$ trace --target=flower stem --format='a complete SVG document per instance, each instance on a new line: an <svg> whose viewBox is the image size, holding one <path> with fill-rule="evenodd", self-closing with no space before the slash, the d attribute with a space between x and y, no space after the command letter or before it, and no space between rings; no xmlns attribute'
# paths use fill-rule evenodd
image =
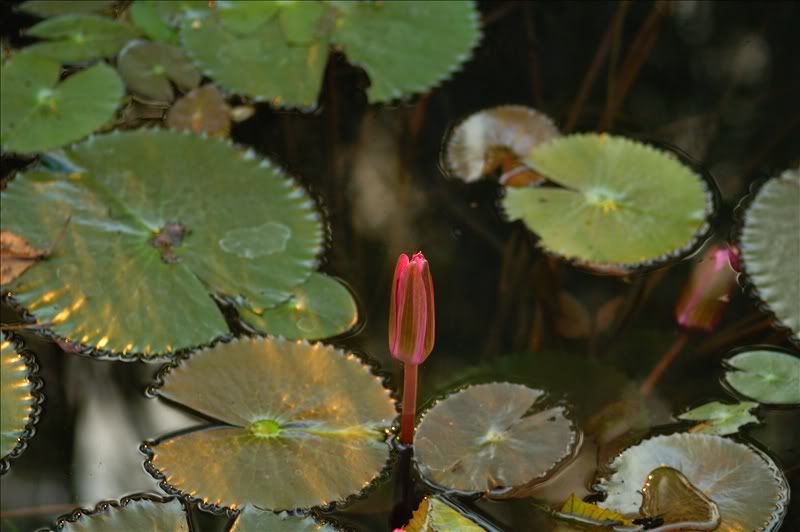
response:
<svg viewBox="0 0 800 532"><path fill-rule="evenodd" d="M415 423L418 365L405 363L404 366L404 388L402 400L400 442L407 445L412 444L414 435Z"/></svg>

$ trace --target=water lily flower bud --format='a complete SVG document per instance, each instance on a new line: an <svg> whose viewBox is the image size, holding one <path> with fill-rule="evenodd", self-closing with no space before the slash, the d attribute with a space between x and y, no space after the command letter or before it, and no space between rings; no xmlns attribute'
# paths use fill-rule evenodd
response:
<svg viewBox="0 0 800 532"><path fill-rule="evenodd" d="M419 365L426 359L433 349L435 329L434 294L431 276L427 260L421 252L417 252L411 259L404 253L399 256L395 271L391 294L389 324L389 348L392 356L406 364Z"/></svg>
<svg viewBox="0 0 800 532"><path fill-rule="evenodd" d="M676 318L679 325L684 328L697 330L710 331L714 328L721 318L724 309L736 284L736 273L730 264L735 263L735 256L731 256L731 247L712 246L705 254L693 271L688 282L683 291L676 307Z"/></svg>

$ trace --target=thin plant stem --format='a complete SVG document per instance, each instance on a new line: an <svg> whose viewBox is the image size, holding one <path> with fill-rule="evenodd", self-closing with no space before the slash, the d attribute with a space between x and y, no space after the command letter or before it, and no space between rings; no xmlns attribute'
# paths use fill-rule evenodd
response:
<svg viewBox="0 0 800 532"><path fill-rule="evenodd" d="M413 443L414 432L415 428L416 402L417 389L418 365L405 363L404 366L404 388L402 400L401 425L400 442L404 444L409 445Z"/></svg>
<svg viewBox="0 0 800 532"><path fill-rule="evenodd" d="M656 365L645 379L640 387L640 394L644 397L649 396L664 374L676 359L678 355L682 352L689 338L688 334L683 332L676 339L671 346L661 357Z"/></svg>

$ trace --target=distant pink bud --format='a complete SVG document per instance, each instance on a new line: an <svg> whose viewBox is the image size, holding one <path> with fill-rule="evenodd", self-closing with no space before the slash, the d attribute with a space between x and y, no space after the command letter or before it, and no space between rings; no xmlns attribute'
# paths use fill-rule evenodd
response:
<svg viewBox="0 0 800 532"><path fill-rule="evenodd" d="M396 267L392 286L389 321L389 348L392 356L406 364L419 365L427 358L433 348L435 328L434 294L432 281L427 261L422 253L418 252L410 259L404 253L399 256Z"/></svg>
<svg viewBox="0 0 800 532"><path fill-rule="evenodd" d="M736 263L729 247L712 246L695 267L686 286L682 292L676 308L676 318L679 325L684 328L698 330L711 331L719 321L735 285L736 274L731 265Z"/></svg>

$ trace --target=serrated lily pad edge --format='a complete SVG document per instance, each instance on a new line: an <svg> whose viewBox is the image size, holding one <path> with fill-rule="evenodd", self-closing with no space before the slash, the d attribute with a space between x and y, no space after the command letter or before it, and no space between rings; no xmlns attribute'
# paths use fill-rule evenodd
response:
<svg viewBox="0 0 800 532"><path fill-rule="evenodd" d="M330 247L332 231L326 219L326 211L321 199L314 194L296 178L270 159L257 153L254 148L236 143L229 139L210 136L205 133L195 134L186 130L174 130L156 127L144 127L130 130L140 132L156 132L167 131L186 136L192 136L211 141L220 142L240 151L247 158L256 158L269 169L290 182L292 186L303 191L313 205L313 212L317 215L320 225L319 241L309 275L318 270L324 251ZM74 342L56 333L49 327L43 327L37 331L40 335L57 342L66 342L76 346L75 354L102 361L111 361L157 363L180 358L202 348L209 348L221 341L229 341L234 338L235 333L228 326L229 330L205 343L186 347L171 352L147 355L137 352L117 353L107 350ZM6 288L0 295L0 299L18 313L25 324L37 324L40 320L15 298L12 291ZM91 143L99 136L120 136L128 131L115 130L101 135L92 134L79 141L45 153L50 153L71 149L81 144ZM24 168L30 171L39 169L55 173L60 172L35 163ZM210 292L206 294L216 302L229 303L235 312L235 304ZM237 326L241 326L242 320L236 311ZM229 321L223 310L219 310L224 321ZM307 282L308 278L299 284ZM18 173L24 173L21 169Z"/></svg>
<svg viewBox="0 0 800 532"><path fill-rule="evenodd" d="M321 507L328 511L342 509L357 500L363 499L379 485L389 479L399 457L399 451L395 443L395 439L399 433L399 413L400 395L398 387L392 385L392 378L390 373L380 370L377 362L361 352L337 347L320 341L296 340L287 340L281 337L259 334L245 334L238 337L231 336L219 339L208 346L197 347L177 354L157 371L153 379L154 383L146 388L146 396L151 399L158 398L174 408L187 410L185 406L160 395L159 390L164 385L166 377L175 369L190 359L194 353L238 340L255 339L275 339L291 343L301 343L309 346L320 345L331 348L340 355L352 354L380 380L382 386L389 391L389 396L394 402L397 415L391 426L387 428L387 437L385 442L389 448L389 456L382 470L378 472L368 485L358 492L338 501L333 501ZM214 515L232 518L238 515L240 510L205 502L200 497L196 497L173 486L166 480L166 475L152 463L155 453L153 448L166 440L190 433L218 426L231 426L203 414L190 409L188 410L207 422L146 440L140 444L139 451L145 458L143 465L146 472L157 481L159 486L164 492L197 506L201 510ZM289 509L290 514L311 514L313 509L317 507Z"/></svg>
<svg viewBox="0 0 800 532"><path fill-rule="evenodd" d="M56 531L61 530L68 524L75 523L83 517L91 517L95 515L103 513L110 509L118 511L124 509L130 502L139 501L147 501L157 503L169 503L176 500L180 503L183 508L188 526L190 523L190 509L186 501L176 497L170 496L163 496L150 493L136 493L122 497L118 500L114 499L105 500L98 502L94 508L85 508L79 507L69 513L63 514L56 519L55 526L51 529Z"/></svg>
<svg viewBox="0 0 800 532"><path fill-rule="evenodd" d="M777 317L758 289L747 271L747 267L740 250L737 256L740 262L740 266L737 272L737 283L746 296L754 303L759 310L769 315L772 319L771 325L776 329L786 333L787 337L796 347L800 348L800 334L796 334ZM740 244L746 222L746 215L751 205L755 200L761 190L766 184L774 179L779 179L788 170L760 179L751 184L747 193L739 202L734 209L734 226L729 237L731 242L739 249Z"/></svg>
<svg viewBox="0 0 800 532"><path fill-rule="evenodd" d="M767 351L776 352L794 357L795 358L800 358L799 354L789 349L779 346L768 344L755 344L736 348L726 353L725 357L721 360L721 364L724 371L719 377L719 381L722 387L731 395L739 401L749 401L758 403L758 408L763 408L777 410L786 409L784 410L796 409L800 404L796 403L768 403L749 396L734 388L728 381L726 377L728 372L735 371L739 372L744 371L728 363L728 360L739 354L754 351Z"/></svg>
<svg viewBox="0 0 800 532"><path fill-rule="evenodd" d="M6 474L9 470L11 461L20 457L27 447L29 442L35 435L37 425L42 414L43 405L45 400L44 389L44 382L40 376L38 363L33 352L25 348L24 343L18 335L12 334L6 334L1 340L7 340L11 342L16 353L22 357L29 370L28 379L32 385L30 393L34 399L27 422L16 446L5 456L0 459L0 476Z"/></svg>
<svg viewBox="0 0 800 532"><path fill-rule="evenodd" d="M545 409L557 406L565 408L565 417L569 423L574 435L569 454L550 470L543 475L532 479L526 484L519 486L510 486L482 492L463 491L440 485L426 478L422 473L415 453L412 459L416 470L421 481L437 493L442 491L466 497L473 497L478 494L484 494L486 498L501 500L505 498L513 498L515 491L547 481L575 459L583 444L583 433L575 422L571 407L567 402L561 400L551 401L551 394L546 390L539 388L534 388L524 383L505 381L471 382L448 390L438 395L429 402L429 406L416 414L415 428L418 429L424 418L433 408L451 396L461 392L470 387L491 384L505 384L525 387L543 392L541 396L535 400L531 408L541 403Z"/></svg>
<svg viewBox="0 0 800 532"><path fill-rule="evenodd" d="M614 135L641 144L660 152L687 167L698 177L705 192L705 219L693 236L684 246L657 257L642 262L630 263L601 263L587 262L577 258L564 255L540 245L537 234L520 219L512 221L521 223L526 230L537 237L536 247L546 254L557 258L577 268L599 275L624 276L644 273L656 270L671 262L690 259L700 251L713 234L719 216L722 199L718 184L709 171L683 151L672 145L648 138L622 135ZM564 139L572 135L581 135L586 133L571 133L542 142L539 147ZM508 187L502 187L501 202L505 199ZM555 183L543 173L545 179L543 183ZM540 171L535 165L531 165L532 170ZM503 215L507 220L508 217L503 206Z"/></svg>

